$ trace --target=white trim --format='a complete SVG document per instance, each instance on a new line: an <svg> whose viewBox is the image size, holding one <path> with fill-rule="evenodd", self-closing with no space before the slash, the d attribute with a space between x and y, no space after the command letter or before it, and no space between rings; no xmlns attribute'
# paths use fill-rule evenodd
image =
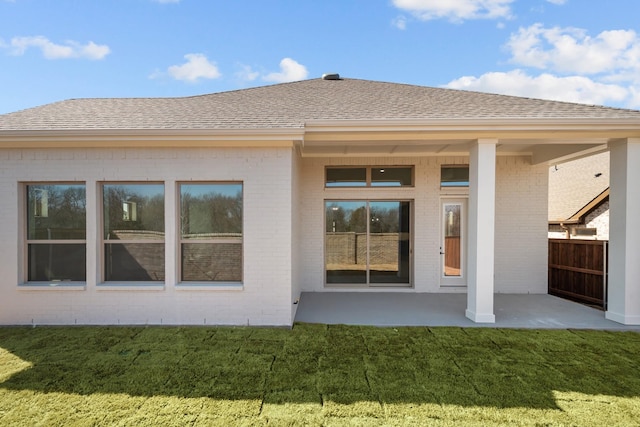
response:
<svg viewBox="0 0 640 427"><path fill-rule="evenodd" d="M86 287L86 282L27 282L18 285L18 289L21 291L85 291L87 286Z"/></svg>
<svg viewBox="0 0 640 427"><path fill-rule="evenodd" d="M244 284L240 283L235 284L233 283L222 283L216 284L209 282L180 282L182 283L176 284L175 289L178 291L214 291L212 292L221 291L244 291Z"/></svg>
<svg viewBox="0 0 640 427"><path fill-rule="evenodd" d="M122 284L118 284L118 282L104 282L108 284L102 283L97 285L96 288L99 291L165 291L165 284L163 283L159 284L151 282L141 282L134 284L131 282L122 282Z"/></svg>
<svg viewBox="0 0 640 427"><path fill-rule="evenodd" d="M477 323L495 323L495 315L491 313L476 313L468 309L465 312L465 316L471 320Z"/></svg>
<svg viewBox="0 0 640 427"><path fill-rule="evenodd" d="M640 325L640 315L626 315L609 311L605 311L605 318L625 325Z"/></svg>

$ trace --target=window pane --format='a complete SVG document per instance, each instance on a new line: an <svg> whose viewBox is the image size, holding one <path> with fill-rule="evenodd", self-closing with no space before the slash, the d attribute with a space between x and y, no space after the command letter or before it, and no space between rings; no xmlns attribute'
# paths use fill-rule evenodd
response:
<svg viewBox="0 0 640 427"><path fill-rule="evenodd" d="M329 187L354 186L366 186L366 168L326 168L326 186Z"/></svg>
<svg viewBox="0 0 640 427"><path fill-rule="evenodd" d="M164 281L165 275L164 250L164 243L153 243L149 244L133 243L127 244L105 244L105 281Z"/></svg>
<svg viewBox="0 0 640 427"><path fill-rule="evenodd" d="M85 184L66 184L50 185L27 185L27 240L84 240L86 236L86 197Z"/></svg>
<svg viewBox="0 0 640 427"><path fill-rule="evenodd" d="M183 239L209 239L223 237L242 237L242 184L182 184L180 188L181 194L181 231Z"/></svg>
<svg viewBox="0 0 640 427"><path fill-rule="evenodd" d="M469 170L468 166L442 166L441 171L441 186L447 187L460 186L469 186Z"/></svg>
<svg viewBox="0 0 640 427"><path fill-rule="evenodd" d="M86 281L86 257L85 244L28 244L28 281Z"/></svg>
<svg viewBox="0 0 640 427"><path fill-rule="evenodd" d="M462 205L459 203L452 203L450 204L444 204L444 216L443 220L444 230L444 275L461 277L461 211Z"/></svg>
<svg viewBox="0 0 640 427"><path fill-rule="evenodd" d="M160 184L110 184L103 187L104 225L104 239L109 240L164 240L164 186Z"/></svg>
<svg viewBox="0 0 640 427"><path fill-rule="evenodd" d="M412 186L412 167L390 167L380 168L374 167L371 171L372 174L371 179L371 186Z"/></svg>
<svg viewBox="0 0 640 427"><path fill-rule="evenodd" d="M367 249L367 218L366 203L361 201L326 201L325 206L326 231L325 242L325 257L326 279L327 284L342 283L366 283Z"/></svg>
<svg viewBox="0 0 640 427"><path fill-rule="evenodd" d="M410 202L370 202L370 218L369 267L371 283L409 283L410 279L409 273L410 265Z"/></svg>
<svg viewBox="0 0 640 427"><path fill-rule="evenodd" d="M238 243L222 243L218 244L198 243L186 243L182 245L182 281L225 281L238 282L242 280L242 244L240 240Z"/></svg>

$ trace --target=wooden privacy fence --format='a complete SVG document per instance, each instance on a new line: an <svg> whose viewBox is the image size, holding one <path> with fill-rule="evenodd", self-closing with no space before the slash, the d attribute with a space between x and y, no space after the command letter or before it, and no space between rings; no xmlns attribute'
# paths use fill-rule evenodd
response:
<svg viewBox="0 0 640 427"><path fill-rule="evenodd" d="M583 240L549 239L549 263L548 292L553 295L566 298L596 306L606 309L607 294L608 256L608 241Z"/></svg>

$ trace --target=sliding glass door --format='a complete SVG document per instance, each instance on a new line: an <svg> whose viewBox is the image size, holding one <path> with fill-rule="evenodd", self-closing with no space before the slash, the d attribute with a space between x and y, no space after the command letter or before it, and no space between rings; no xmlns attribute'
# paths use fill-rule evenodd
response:
<svg viewBox="0 0 640 427"><path fill-rule="evenodd" d="M325 275L327 285L409 286L411 266L411 203L407 201L325 201Z"/></svg>

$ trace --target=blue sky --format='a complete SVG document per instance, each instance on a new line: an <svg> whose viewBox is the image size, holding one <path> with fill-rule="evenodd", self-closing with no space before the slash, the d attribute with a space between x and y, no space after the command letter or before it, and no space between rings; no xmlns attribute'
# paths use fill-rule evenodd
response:
<svg viewBox="0 0 640 427"><path fill-rule="evenodd" d="M166 97L196 95L319 77L326 72L336 72L345 77L464 89L628 108L640 109L640 0L196 0L0 0L0 114L71 98L98 97Z"/></svg>

